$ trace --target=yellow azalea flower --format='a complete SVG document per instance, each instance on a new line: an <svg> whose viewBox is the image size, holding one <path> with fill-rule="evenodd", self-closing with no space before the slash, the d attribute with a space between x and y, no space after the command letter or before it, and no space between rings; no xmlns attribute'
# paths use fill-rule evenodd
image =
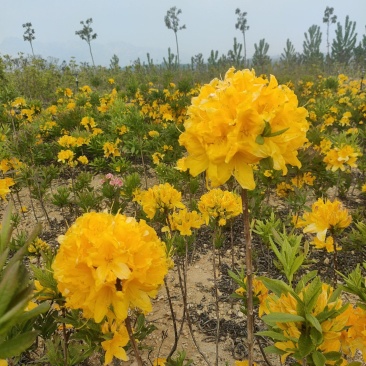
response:
<svg viewBox="0 0 366 366"><path fill-rule="evenodd" d="M180 232L180 235L187 236L192 235L192 228L198 229L203 225L204 221L201 215L195 211L189 211L185 208L174 212L170 215L169 215L168 219L170 224L170 228L172 231L176 230ZM162 230L164 231L168 231L167 227Z"/></svg>
<svg viewBox="0 0 366 366"><path fill-rule="evenodd" d="M92 91L90 87L86 85L82 87L81 86L80 91L81 91L87 94L90 94Z"/></svg>
<svg viewBox="0 0 366 366"><path fill-rule="evenodd" d="M50 247L46 242L39 238L36 238L28 247L28 251L30 254L34 254L39 255L43 252L46 252L50 250Z"/></svg>
<svg viewBox="0 0 366 366"><path fill-rule="evenodd" d="M332 201L319 198L312 206L312 211L304 213L303 218L297 222L297 227L304 227L303 232L306 233L315 233L319 242L325 242L325 240L328 230L332 231L346 228L350 225L352 218L347 209L343 207L341 202L337 200Z"/></svg>
<svg viewBox="0 0 366 366"><path fill-rule="evenodd" d="M2 159L0 163L0 171L1 169L2 173L5 173L10 170L12 166L11 165L9 160L7 159Z"/></svg>
<svg viewBox="0 0 366 366"><path fill-rule="evenodd" d="M279 350L285 351L285 353L281 355L281 363L285 363L288 356L289 356L295 352L296 352L296 348L295 343L289 340L290 341L277 342L274 344L276 348L281 349Z"/></svg>
<svg viewBox="0 0 366 366"><path fill-rule="evenodd" d="M331 149L332 143L330 140L326 139L322 139L320 143L320 149L323 154L325 154Z"/></svg>
<svg viewBox="0 0 366 366"><path fill-rule="evenodd" d="M115 357L123 361L128 361L129 359L123 347L126 346L129 340L129 336L126 328L124 325L120 325L119 329L113 333L113 338L105 341L101 342L102 347L105 351L105 358L104 365L107 365L111 363L114 357Z"/></svg>
<svg viewBox="0 0 366 366"><path fill-rule="evenodd" d="M344 145L339 148L337 147L328 151L326 155L323 160L327 164L326 169L328 170L335 171L339 169L342 171L345 171L347 165L352 168L357 167L356 160L357 162L357 157L362 155L356 151L355 148L349 145Z"/></svg>
<svg viewBox="0 0 366 366"><path fill-rule="evenodd" d="M207 225L211 219L216 220L220 227L226 225L227 220L237 216L242 213L242 202L240 196L228 191L224 191L220 189L213 189L205 194L201 196L201 197L198 203L198 208L202 215Z"/></svg>
<svg viewBox="0 0 366 366"><path fill-rule="evenodd" d="M11 178L7 177L8 178L0 179L0 195L1 199L6 200L6 196L11 192L10 187L14 185L15 185L15 181Z"/></svg>
<svg viewBox="0 0 366 366"><path fill-rule="evenodd" d="M60 146L65 147L67 148L76 146L76 141L78 140L74 137L69 135L65 135L61 137L57 141Z"/></svg>
<svg viewBox="0 0 366 366"><path fill-rule="evenodd" d="M29 311L37 307L39 305L33 301L29 301L27 305L24 310L25 311ZM1 362L0 365L1 366Z"/></svg>
<svg viewBox="0 0 366 366"><path fill-rule="evenodd" d="M268 289L264 286L263 282L258 279L254 277L252 281L253 289L253 294L255 298L259 303L259 308L258 313L260 318L268 309L267 308ZM240 287L234 292L239 295L243 296L246 292L246 288ZM244 281L244 282L246 286L247 279L245 276Z"/></svg>
<svg viewBox="0 0 366 366"><path fill-rule="evenodd" d="M81 164L85 165L89 164L87 163L89 162L87 157L83 155L77 158L77 159Z"/></svg>
<svg viewBox="0 0 366 366"><path fill-rule="evenodd" d="M160 135L158 131L152 130L148 132L149 136L152 137L158 137Z"/></svg>
<svg viewBox="0 0 366 366"><path fill-rule="evenodd" d="M361 192L365 193L366 191L366 184L363 184L361 188Z"/></svg>
<svg viewBox="0 0 366 366"><path fill-rule="evenodd" d="M235 362L234 366L248 366L249 362L248 364L248 360L245 360L241 361L235 361ZM253 366L257 366L257 363L255 362L253 362Z"/></svg>
<svg viewBox="0 0 366 366"><path fill-rule="evenodd" d="M109 156L116 157L121 156L121 154L118 146L121 141L121 140L117 138L116 141L117 142L111 143L113 142L108 142L104 143L103 147L104 153L104 157L108 158Z"/></svg>
<svg viewBox="0 0 366 366"><path fill-rule="evenodd" d="M99 128L94 128L92 132L93 136L94 136L98 135L103 134L103 130Z"/></svg>
<svg viewBox="0 0 366 366"><path fill-rule="evenodd" d="M61 150L58 154L58 161L64 163L72 161L74 157L74 152L70 150Z"/></svg>
<svg viewBox="0 0 366 366"><path fill-rule="evenodd" d="M34 291L36 295L36 299L40 301L51 300L52 300L58 296L58 294L55 294L53 290L51 288L43 287L38 280L35 280L34 283L35 290Z"/></svg>
<svg viewBox="0 0 366 366"><path fill-rule="evenodd" d="M112 78L109 78L108 80L109 84L114 84L115 82L116 81Z"/></svg>
<svg viewBox="0 0 366 366"><path fill-rule="evenodd" d="M154 152L156 153L152 154L153 163L156 165L159 165L161 160L163 159L165 155L158 152Z"/></svg>
<svg viewBox="0 0 366 366"><path fill-rule="evenodd" d="M76 103L74 102L69 102L66 107L68 110L74 110L76 106Z"/></svg>
<svg viewBox="0 0 366 366"><path fill-rule="evenodd" d="M64 96L68 97L68 98L72 97L73 93L71 89L69 88L65 88L64 92Z"/></svg>
<svg viewBox="0 0 366 366"><path fill-rule="evenodd" d="M123 125L117 128L117 130L118 134L121 135L122 135L128 132L128 130L127 126Z"/></svg>
<svg viewBox="0 0 366 366"><path fill-rule="evenodd" d="M52 115L56 115L57 113L57 106L55 105L53 105L49 107L46 110L46 112L50 113Z"/></svg>
<svg viewBox="0 0 366 366"><path fill-rule="evenodd" d="M235 68L230 68L226 74L224 80L215 79L202 87L199 96L192 99L192 104L187 110L188 119L184 122L185 131L179 136L179 143L188 150L185 165L194 177L205 171L208 183L213 188L225 183L233 175L242 187L248 189L255 189L252 165L258 163L263 159L269 158L273 163L273 169L282 170L283 174L287 173L286 163L300 168L301 164L297 157L297 150L307 142L306 133L309 128L306 109L298 106L298 101L294 92L284 85L278 85L276 78L272 75L269 81L255 75L254 70L243 70L235 72Z"/></svg>
<svg viewBox="0 0 366 366"><path fill-rule="evenodd" d="M337 250L341 250L342 249L337 243L335 248L334 247L334 240L332 236L328 236L324 241L319 240L318 237L315 237L313 241L310 243L312 244L318 249L326 249L328 253L329 252L334 252L335 249Z"/></svg>
<svg viewBox="0 0 366 366"><path fill-rule="evenodd" d="M164 358L158 358L154 360L153 365L154 366L164 366L166 365L166 361L168 361Z"/></svg>
<svg viewBox="0 0 366 366"><path fill-rule="evenodd" d="M162 284L170 263L167 257L165 244L160 240L155 231L143 220L137 221L133 218L121 214L113 215L105 212L101 213L89 212L78 218L75 222L67 231L65 235L59 237L60 247L53 263L54 276L58 284L58 288L65 298L67 306L72 309L81 309L85 318L92 318L99 324L106 316L123 321L127 316L129 308L139 308L142 312L147 313L151 311L152 307L150 298L154 297Z"/></svg>
<svg viewBox="0 0 366 366"><path fill-rule="evenodd" d="M153 219L157 211L163 213L168 213L176 208L184 209L185 207L181 200L181 193L168 183L156 185L149 189L145 191L135 192L133 200L137 202L142 206L143 210L146 214L149 219Z"/></svg>
<svg viewBox="0 0 366 366"><path fill-rule="evenodd" d="M11 104L12 107L21 107L26 105L26 103L25 99L21 97L17 97Z"/></svg>
<svg viewBox="0 0 366 366"><path fill-rule="evenodd" d="M83 117L80 123L88 132L91 129L95 128L97 125L94 119L94 118L85 116L87 117Z"/></svg>

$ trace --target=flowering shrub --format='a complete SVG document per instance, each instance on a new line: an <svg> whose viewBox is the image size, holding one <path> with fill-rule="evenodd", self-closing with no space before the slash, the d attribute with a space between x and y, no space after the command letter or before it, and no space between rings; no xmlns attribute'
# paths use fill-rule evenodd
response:
<svg viewBox="0 0 366 366"><path fill-rule="evenodd" d="M53 264L54 275L58 283L59 290L65 297L67 306L73 309L82 309L86 318L92 318L99 324L105 317L119 320L123 320L127 317L128 309L136 307L147 313L152 309L150 300L156 293L168 270L168 260L165 247L156 234L154 230L143 221L138 222L133 218L118 214L114 216L107 213L87 213L79 218L60 239L60 247Z"/></svg>

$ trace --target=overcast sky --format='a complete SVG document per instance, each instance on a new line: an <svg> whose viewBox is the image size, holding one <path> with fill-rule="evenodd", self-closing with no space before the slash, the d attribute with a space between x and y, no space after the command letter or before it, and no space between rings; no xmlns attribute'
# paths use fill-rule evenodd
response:
<svg viewBox="0 0 366 366"><path fill-rule="evenodd" d="M174 6L182 10L180 17L180 25L186 25L186 29L179 31L178 36L181 62L190 62L191 56L201 53L206 61L212 50L219 50L219 55L226 54L232 48L234 36L242 43L242 33L234 27L237 19L235 8L246 11L249 28L246 34L247 48L247 57L251 58L254 52L254 45L264 38L270 46L268 54L272 57L282 54L288 37L299 53L303 50L304 34L312 24L320 25L323 34L322 51L326 53L326 25L322 20L325 8L331 6L343 27L346 15L356 22L357 45L365 33L366 17L366 0L202 0L66 0L0 0L0 55L10 54L15 57L19 51L29 55L31 51L29 43L23 41L23 23L31 22L34 29L36 38L33 42L34 52L44 58L51 56L68 62L72 56L79 62L91 62L88 45L77 36L74 32L81 29L80 20L93 19L92 29L97 33L97 39L91 42L95 63L108 66L114 53L119 57L121 67L130 64L139 57L145 63L148 51L155 63L160 63L167 54L168 47L176 54L175 33L166 27L164 20L167 10ZM336 25L332 24L330 30L330 39L334 38Z"/></svg>

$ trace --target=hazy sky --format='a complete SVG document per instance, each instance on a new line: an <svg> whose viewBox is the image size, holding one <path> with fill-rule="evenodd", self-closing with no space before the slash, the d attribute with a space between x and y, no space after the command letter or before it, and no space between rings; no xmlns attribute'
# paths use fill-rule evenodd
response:
<svg viewBox="0 0 366 366"><path fill-rule="evenodd" d="M346 15L356 22L357 44L366 32L366 0L184 0L59 0L0 0L0 55L10 54L15 57L18 52L31 53L30 44L23 41L23 23L31 22L34 29L36 38L33 43L34 53L45 58L51 56L68 61L74 56L77 62L91 62L87 43L75 35L75 31L81 29L80 20L93 19L92 27L98 36L91 44L96 64L107 66L114 53L119 57L121 67L130 64L139 57L144 62L148 51L155 63L160 63L167 54L168 46L176 54L174 32L165 26L164 20L167 10L174 6L182 10L180 17L180 25L186 24L187 29L178 32L178 38L181 62L190 62L191 57L201 52L206 61L212 50L219 50L219 55L226 54L232 48L234 36L242 43L242 33L234 27L238 16L234 13L236 8L246 11L249 28L246 34L247 48L247 57L253 57L254 45L264 38L270 46L268 54L273 57L281 54L289 37L297 52L302 52L305 33L312 24L320 25L323 34L322 51L326 53L326 24L322 23L325 7L331 6L343 27ZM330 30L330 39L334 38L336 25L332 24Z"/></svg>

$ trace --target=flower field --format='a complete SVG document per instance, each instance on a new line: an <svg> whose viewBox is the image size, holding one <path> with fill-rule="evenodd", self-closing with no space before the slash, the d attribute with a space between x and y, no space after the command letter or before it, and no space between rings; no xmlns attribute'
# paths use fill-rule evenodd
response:
<svg viewBox="0 0 366 366"><path fill-rule="evenodd" d="M12 97L0 108L0 187L2 222L0 238L0 365L183 365L266 365L353 366L366 364L366 91L366 82L343 74L281 83L275 75L257 75L254 70L229 68L225 74L206 83L192 85L157 82L140 83L137 87L125 88L112 78L105 79L103 90L87 85L57 88L48 100L42 102L23 96ZM154 321L157 313L164 321ZM204 271L197 280L197 269Z"/></svg>

